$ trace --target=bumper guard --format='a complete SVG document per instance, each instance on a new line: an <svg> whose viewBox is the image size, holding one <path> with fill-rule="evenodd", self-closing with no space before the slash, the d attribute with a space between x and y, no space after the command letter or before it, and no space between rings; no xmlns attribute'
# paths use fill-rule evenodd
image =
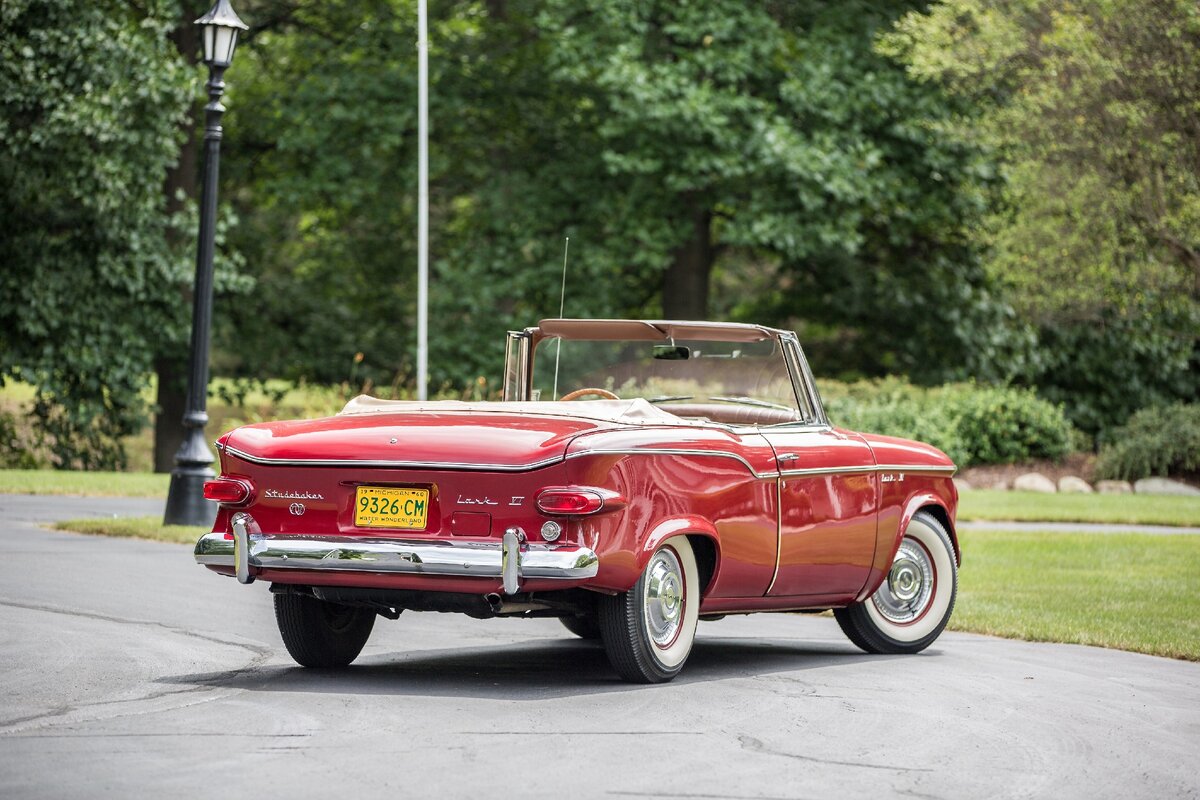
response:
<svg viewBox="0 0 1200 800"><path fill-rule="evenodd" d="M508 528L500 542L429 540L405 540L388 538L336 537L295 534L288 535L252 533L253 521L247 514L239 514L232 521L232 541L223 533L209 533L199 539L194 550L195 560L201 565L232 568L239 582L246 584L254 581L253 568L416 574L467 577L501 578L506 595L518 593L522 579L582 580L594 577L598 571L598 560L593 550L579 546L556 546L528 543L520 528Z"/></svg>

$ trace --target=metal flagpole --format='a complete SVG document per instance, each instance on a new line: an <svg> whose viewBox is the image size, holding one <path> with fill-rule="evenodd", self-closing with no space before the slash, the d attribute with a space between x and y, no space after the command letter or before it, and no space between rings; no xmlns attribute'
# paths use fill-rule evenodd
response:
<svg viewBox="0 0 1200 800"><path fill-rule="evenodd" d="M418 0L418 23L419 29L418 52L418 133L419 143L418 249L417 396L419 400L427 400L428 366L428 158L428 57L427 0Z"/></svg>

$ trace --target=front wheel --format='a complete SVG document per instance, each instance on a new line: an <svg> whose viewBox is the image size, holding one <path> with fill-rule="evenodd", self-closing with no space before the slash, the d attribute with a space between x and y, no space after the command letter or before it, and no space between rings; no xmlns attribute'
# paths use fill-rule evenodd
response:
<svg viewBox="0 0 1200 800"><path fill-rule="evenodd" d="M952 614L957 592L957 560L949 535L935 517L924 511L916 513L909 524L886 578L874 594L861 603L833 610L839 626L854 644L869 653L906 654L921 652L940 635Z"/></svg>
<svg viewBox="0 0 1200 800"><path fill-rule="evenodd" d="M700 595L697 564L692 548L686 537L678 536L666 540L653 554L637 583L622 595L601 597L599 605L599 625L602 642L610 662L624 680L639 683L657 683L669 681L680 672L692 649L698 618Z"/></svg>
<svg viewBox="0 0 1200 800"><path fill-rule="evenodd" d="M371 633L376 615L373 610L323 601L304 594L274 594L274 603L276 620L286 648L296 662L304 667L337 668L348 666L359 655Z"/></svg>

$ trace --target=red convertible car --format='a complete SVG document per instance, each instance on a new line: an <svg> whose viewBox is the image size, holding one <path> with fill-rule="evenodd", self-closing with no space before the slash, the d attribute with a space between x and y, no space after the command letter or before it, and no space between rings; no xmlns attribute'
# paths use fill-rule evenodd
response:
<svg viewBox="0 0 1200 800"><path fill-rule="evenodd" d="M955 605L958 557L952 461L928 444L843 430L830 425L795 333L755 325L700 322L551 319L508 335L504 402L414 402L356 398L333 418L245 425L218 439L222 475L206 484L205 495L220 504L213 532L198 540L195 560L218 573L270 584L279 629L290 655L304 667L343 667L358 657L378 616L394 619L403 611L456 611L476 617L554 616L579 637L600 639L615 670L630 682L662 682L677 676L692 649L698 621L754 612L831 610L851 642L871 653L916 653L941 633Z"/></svg>

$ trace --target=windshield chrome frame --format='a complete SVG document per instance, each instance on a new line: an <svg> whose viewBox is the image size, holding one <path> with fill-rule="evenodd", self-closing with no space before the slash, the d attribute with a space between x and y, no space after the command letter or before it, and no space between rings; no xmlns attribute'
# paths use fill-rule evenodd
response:
<svg viewBox="0 0 1200 800"><path fill-rule="evenodd" d="M808 400L807 405L812 409L813 418L795 424L805 426L813 426L830 427L824 410L822 401L806 358L797 336L791 332L785 332L779 336L789 373L791 376L798 406L802 397ZM782 423L788 425L793 423Z"/></svg>
<svg viewBox="0 0 1200 800"><path fill-rule="evenodd" d="M770 337L778 342L792 385L798 411L806 405L812 410L813 418L777 424L765 427L830 427L821 399L802 347L795 332L780 331ZM530 327L519 331L509 331L506 343L506 355L504 391L504 400L528 401L532 393L532 362L536 337L540 342L540 328ZM518 397L510 397L508 377L511 366L508 362L514 351L512 346L514 338L519 340L515 355L518 361L517 370ZM727 426L721 423L721 427L735 428L744 426ZM808 403L801 403L803 397Z"/></svg>
<svg viewBox="0 0 1200 800"><path fill-rule="evenodd" d="M531 384L532 328L519 331L508 331L505 352L505 364L503 376L503 401L524 401L529 398ZM516 397L510 396L510 384L509 380L510 370L515 370L516 380ZM517 363L513 365L509 361L515 358ZM512 347L516 339L516 348Z"/></svg>

